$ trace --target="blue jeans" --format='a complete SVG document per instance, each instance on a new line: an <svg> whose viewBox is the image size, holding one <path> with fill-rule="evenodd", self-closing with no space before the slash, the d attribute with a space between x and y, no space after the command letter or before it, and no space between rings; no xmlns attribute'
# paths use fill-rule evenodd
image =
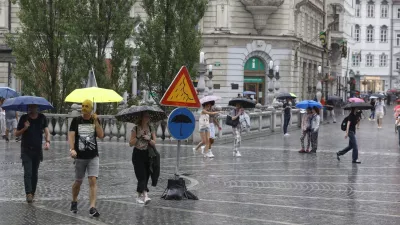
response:
<svg viewBox="0 0 400 225"><path fill-rule="evenodd" d="M289 116L285 115L284 116L284 122L283 131L285 135L287 133L287 129L291 118L289 114Z"/></svg>
<svg viewBox="0 0 400 225"><path fill-rule="evenodd" d="M343 155L347 153L349 151L353 149L352 156L353 161L356 161L358 158L358 149L356 137L354 132L353 131L349 131L348 138L349 136L349 144L346 148L341 151L337 152L340 154L338 155Z"/></svg>
<svg viewBox="0 0 400 225"><path fill-rule="evenodd" d="M369 118L372 119L376 118L375 117L375 110L371 110L371 114Z"/></svg>

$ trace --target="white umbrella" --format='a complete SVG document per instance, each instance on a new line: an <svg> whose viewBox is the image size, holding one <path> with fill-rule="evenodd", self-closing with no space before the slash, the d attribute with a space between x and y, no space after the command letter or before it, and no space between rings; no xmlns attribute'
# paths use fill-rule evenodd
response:
<svg viewBox="0 0 400 225"><path fill-rule="evenodd" d="M216 101L221 99L221 97L213 95L209 95L211 96L206 96L200 99L200 103L203 104L209 102Z"/></svg>
<svg viewBox="0 0 400 225"><path fill-rule="evenodd" d="M377 99L379 97L375 96L370 96L370 99Z"/></svg>

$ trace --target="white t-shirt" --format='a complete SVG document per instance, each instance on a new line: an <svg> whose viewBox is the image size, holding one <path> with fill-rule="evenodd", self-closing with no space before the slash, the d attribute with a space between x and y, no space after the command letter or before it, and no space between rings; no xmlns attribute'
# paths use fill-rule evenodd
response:
<svg viewBox="0 0 400 225"><path fill-rule="evenodd" d="M380 112L383 113L384 111L385 103L383 101L379 102L380 101L376 102L375 106L375 110L376 112Z"/></svg>
<svg viewBox="0 0 400 225"><path fill-rule="evenodd" d="M209 116L208 114L204 114L202 113L199 118L199 129L211 128L210 127Z"/></svg>

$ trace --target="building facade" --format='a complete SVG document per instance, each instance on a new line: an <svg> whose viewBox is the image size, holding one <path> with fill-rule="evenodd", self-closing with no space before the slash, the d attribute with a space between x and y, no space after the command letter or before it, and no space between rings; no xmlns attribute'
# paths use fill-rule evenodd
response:
<svg viewBox="0 0 400 225"><path fill-rule="evenodd" d="M383 92L389 89L391 84L393 58L392 57L392 27L391 23L393 10L392 1L390 0L355 0L355 20L353 28L353 35L355 43L354 47L351 51L351 73L355 78L357 85L356 89L362 93L373 92Z"/></svg>
<svg viewBox="0 0 400 225"><path fill-rule="evenodd" d="M318 73L316 68L323 63L321 55L323 50L319 38L319 31L324 30L323 23L325 15L323 1L319 0L285 0L270 1L242 0L210 0L206 13L200 24L203 37L203 49L207 64L214 65L213 73L214 93L222 96L224 103L246 91L254 92L253 98L259 103L264 104L271 102L275 92L282 91L292 92L302 99L307 99L315 97Z"/></svg>
<svg viewBox="0 0 400 225"><path fill-rule="evenodd" d="M392 32L391 38L392 40L391 49L392 51L391 58L392 68L391 66L392 84L392 88L400 89L400 0L392 0L393 5L392 10L392 18L391 22Z"/></svg>

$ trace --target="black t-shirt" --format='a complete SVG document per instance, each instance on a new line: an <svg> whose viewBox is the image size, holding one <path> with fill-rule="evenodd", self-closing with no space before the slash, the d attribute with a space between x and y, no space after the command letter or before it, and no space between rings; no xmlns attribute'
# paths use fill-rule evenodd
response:
<svg viewBox="0 0 400 225"><path fill-rule="evenodd" d="M35 119L30 118L27 114L21 116L17 127L17 130L22 130L26 121L29 121L30 125L28 129L22 134L21 143L21 147L23 148L27 148L33 151L38 151L39 153L42 149L43 134L44 130L44 129L48 127L48 123L46 118L45 115L39 113L37 118Z"/></svg>
<svg viewBox="0 0 400 225"><path fill-rule="evenodd" d="M348 122L350 122L349 132L350 131L354 131L352 132L356 133L356 125L358 122L358 116L353 113L351 113L348 117Z"/></svg>
<svg viewBox="0 0 400 225"><path fill-rule="evenodd" d="M91 159L99 155L98 152L97 139L96 141L97 135L93 119L86 120L81 116L72 119L69 131L75 131L75 145L74 147L77 153L77 159Z"/></svg>

